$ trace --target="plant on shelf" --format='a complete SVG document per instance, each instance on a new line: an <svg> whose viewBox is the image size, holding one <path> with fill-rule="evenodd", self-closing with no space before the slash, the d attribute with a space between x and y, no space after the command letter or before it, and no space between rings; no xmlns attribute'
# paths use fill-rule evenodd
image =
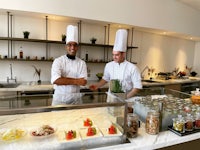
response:
<svg viewBox="0 0 200 150"><path fill-rule="evenodd" d="M40 76L41 74L41 69L37 69L33 64L32 66L35 70L34 77L36 74L39 78L40 79L36 82L39 84L41 84Z"/></svg>
<svg viewBox="0 0 200 150"><path fill-rule="evenodd" d="M91 44L95 44L97 40L95 37L93 37L89 40L93 43Z"/></svg>
<svg viewBox="0 0 200 150"><path fill-rule="evenodd" d="M25 38L27 38L28 39L30 32L28 31L23 31L24 37Z"/></svg>
<svg viewBox="0 0 200 150"><path fill-rule="evenodd" d="M64 34L61 35L62 39L62 42L65 42L66 38L66 35Z"/></svg>

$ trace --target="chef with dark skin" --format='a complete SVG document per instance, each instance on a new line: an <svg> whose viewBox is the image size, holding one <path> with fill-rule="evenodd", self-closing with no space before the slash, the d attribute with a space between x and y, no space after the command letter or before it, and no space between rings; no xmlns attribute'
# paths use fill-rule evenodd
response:
<svg viewBox="0 0 200 150"><path fill-rule="evenodd" d="M130 98L134 96L138 93L141 88L142 90L141 76L140 72L136 65L126 60L127 40L127 30L123 29L119 29L116 33L115 40L115 42L112 54L113 56L113 61L107 63L104 69L104 73L102 78L98 83L90 85L90 89L92 90L96 90L112 80L119 80L121 84L123 92L127 93L126 94L126 98Z"/></svg>
<svg viewBox="0 0 200 150"><path fill-rule="evenodd" d="M85 86L87 83L87 67L85 62L76 56L76 54L78 50L78 30L77 26L68 25L67 29L66 38L66 46L65 46L67 54L59 57L55 59L52 65L51 72L51 83L54 84L54 89L55 89L53 97L52 105L65 104L73 104L78 102L76 101L79 96L80 90L80 86Z"/></svg>

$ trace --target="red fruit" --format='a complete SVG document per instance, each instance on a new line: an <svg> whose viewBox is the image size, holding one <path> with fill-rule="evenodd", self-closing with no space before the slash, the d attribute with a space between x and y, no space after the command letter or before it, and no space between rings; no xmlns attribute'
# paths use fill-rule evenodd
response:
<svg viewBox="0 0 200 150"><path fill-rule="evenodd" d="M75 131L69 130L71 131L65 132L66 140L70 140L74 138L76 138L76 131Z"/></svg>
<svg viewBox="0 0 200 150"><path fill-rule="evenodd" d="M93 127L89 127L87 131L87 136L92 136L96 134L96 128Z"/></svg>
<svg viewBox="0 0 200 150"><path fill-rule="evenodd" d="M92 126L92 122L88 117L85 121L84 119L84 126Z"/></svg>
<svg viewBox="0 0 200 150"><path fill-rule="evenodd" d="M108 134L116 134L117 132L116 127L112 125L108 128Z"/></svg>

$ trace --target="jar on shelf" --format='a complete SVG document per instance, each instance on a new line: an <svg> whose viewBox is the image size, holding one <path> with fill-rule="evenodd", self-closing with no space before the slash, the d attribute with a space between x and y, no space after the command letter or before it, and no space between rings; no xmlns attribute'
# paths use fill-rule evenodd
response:
<svg viewBox="0 0 200 150"><path fill-rule="evenodd" d="M146 119L145 127L146 133L154 135L159 133L159 129L160 123L159 116L160 116L159 112L148 112Z"/></svg>
<svg viewBox="0 0 200 150"><path fill-rule="evenodd" d="M185 131L185 125L184 127L185 121L182 115L178 115L178 117L176 118L171 119L173 120L173 129L180 132L180 133L184 133Z"/></svg>
<svg viewBox="0 0 200 150"><path fill-rule="evenodd" d="M127 133L126 134L128 138L133 138L137 136L138 132L139 123L138 116L136 114L132 113L128 113L127 118Z"/></svg>
<svg viewBox="0 0 200 150"><path fill-rule="evenodd" d="M187 114L185 118L185 131L193 131L194 127L194 125L193 127L194 123L193 116L191 114Z"/></svg>

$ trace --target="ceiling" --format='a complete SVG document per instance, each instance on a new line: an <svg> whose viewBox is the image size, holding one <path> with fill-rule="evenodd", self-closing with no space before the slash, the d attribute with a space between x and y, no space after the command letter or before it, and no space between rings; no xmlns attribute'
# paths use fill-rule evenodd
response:
<svg viewBox="0 0 200 150"><path fill-rule="evenodd" d="M177 33L173 32L168 32L161 30L146 28L140 27L131 27L131 28L135 28L133 29L136 30L147 32L154 33L156 34L170 36L179 38L188 39L186 40L200 41L200 37L190 37L190 36ZM84 19L78 18L74 18L63 16L57 16L46 14L28 13L27 12L25 13L22 11L16 12L15 10L15 13L23 15L26 14L39 17L38 16L46 18L43 16L48 16L49 19L58 20L75 21L79 22L80 20L80 19L85 22L91 22L99 24L103 24L104 25L108 24L107 22L103 22L91 20ZM200 11L200 0L175 0L182 3L199 11ZM130 27L131 26L120 24L110 23L110 26L118 27L123 28L129 28L130 30ZM4 12L5 14L5 10L1 10L0 8L0 12Z"/></svg>
<svg viewBox="0 0 200 150"><path fill-rule="evenodd" d="M176 0L183 3L191 7L200 11L200 0Z"/></svg>

